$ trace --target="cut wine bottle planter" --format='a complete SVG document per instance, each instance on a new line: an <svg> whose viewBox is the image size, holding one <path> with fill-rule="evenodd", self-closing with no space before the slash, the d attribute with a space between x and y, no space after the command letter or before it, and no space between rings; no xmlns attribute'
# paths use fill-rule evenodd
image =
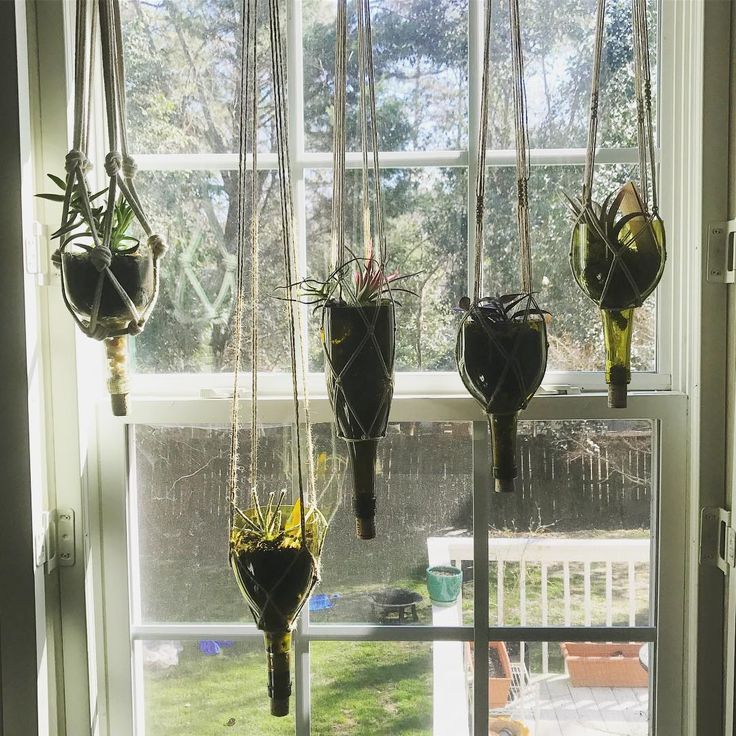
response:
<svg viewBox="0 0 736 736"><path fill-rule="evenodd" d="M576 221L571 240L570 261L573 274L578 286L600 308L603 322L606 357L606 381L609 387L609 407L622 408L627 406L627 386L631 379L630 356L634 309L640 307L658 284L664 268L666 257L664 224L658 215L647 212L635 185L630 182L606 199L602 205L592 202L586 206L578 199L569 199Z"/></svg>
<svg viewBox="0 0 736 736"><path fill-rule="evenodd" d="M351 305L332 301L325 304L323 310L322 338L326 357L326 375L328 391L339 436L347 442L354 484L353 503L358 538L371 539L375 537L375 483L378 440L385 436L393 393L393 373L395 350L395 320L393 303L388 301L367 305Z"/></svg>
<svg viewBox="0 0 736 736"><path fill-rule="evenodd" d="M302 540L298 504L294 506L282 506L276 514L268 516L266 525L262 524L263 510L254 506L241 512L252 524L236 514L231 539L230 563L240 589L254 617L257 627L263 631L268 661L268 691L271 702L271 712L275 717L288 715L291 690L290 659L292 632L297 617L319 579L319 557L327 527L324 517L316 508L308 509L305 516L306 542ZM267 534L253 530L258 526L271 529Z"/></svg>
<svg viewBox="0 0 736 736"><path fill-rule="evenodd" d="M495 491L510 492L514 490L514 480L517 476L516 455L517 412L525 408L540 385L546 370L548 347L544 312L538 308L529 295L510 295L494 299L483 299L468 309L461 324L456 343L456 361L461 378L466 388L482 407L488 418L491 434ZM512 312L521 302L525 302L525 308Z"/></svg>
<svg viewBox="0 0 736 736"><path fill-rule="evenodd" d="M92 322L97 291L101 289L96 318L97 325L113 335L104 339L108 365L108 389L111 396L113 412L116 416L126 415L127 411L128 377L127 366L127 335L131 317L130 310L106 273L97 270L87 250L73 246L67 246L61 250L60 261L66 301L79 320ZM139 247L132 251L113 251L109 271L138 311L143 314L147 313L156 297L156 278L155 257L151 249Z"/></svg>

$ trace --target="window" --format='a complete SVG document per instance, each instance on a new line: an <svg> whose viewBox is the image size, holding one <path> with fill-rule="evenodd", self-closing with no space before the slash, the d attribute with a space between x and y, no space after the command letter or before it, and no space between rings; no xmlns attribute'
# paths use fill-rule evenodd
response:
<svg viewBox="0 0 736 736"><path fill-rule="evenodd" d="M482 734L503 714L524 723L541 736L558 723L564 734L582 721L618 734L676 733L681 726L683 608L685 442L686 397L677 393L672 351L680 335L668 327L676 275L671 268L658 293L637 316L629 409L612 411L606 405L598 315L573 285L567 262L569 221L559 193L580 187L587 119L594 0L523 4L531 128L534 273L540 302L554 314L548 375L520 425L520 480L514 497L491 495L487 427L455 374L453 352L457 319L452 309L469 288L483 6L473 0L376 0L373 4L388 247L402 272L420 271L413 295L399 309L397 387L389 432L382 444L377 541L354 540L344 448L332 429L313 324L307 324L316 443L325 505L334 514L324 554L320 598L301 617L296 634L292 715L280 721L268 717L261 641L227 569L225 479L230 382L229 321L232 308L237 171L237 4L215 0L123 4L131 147L140 167L140 191L170 245L157 312L134 344L135 377L129 418L119 424L100 402L95 433L100 478L91 478L89 531L93 558L103 566L90 581L95 604L90 631L106 664L97 670L103 720L111 734L208 734L216 726L234 733L335 734ZM331 1L288 2L290 118L301 266L308 273L326 269L331 188L330 121L334 12ZM518 284L513 209L509 54L506 9L494 3L494 90L489 154L486 282L490 291L510 291ZM609 2L598 182L602 190L636 171L635 131L621 96L631 90L629 3ZM283 327L264 298L262 470L280 487L290 479L291 415ZM579 642L613 643L612 660L633 659L636 684L603 687L585 707L561 646ZM280 285L265 242L276 221L269 84L264 74L260 150L264 243L261 294L272 295ZM462 569L461 594L449 607L429 603L426 567L452 563ZM673 7L651 8L652 47L662 68L673 68L673 53L657 33ZM400 610L383 608L379 594L398 589L422 597ZM361 164L349 120L350 168ZM508 680L508 692L499 696L494 680ZM348 178L350 196L357 197L357 178ZM660 132L673 123L662 115Z"/></svg>

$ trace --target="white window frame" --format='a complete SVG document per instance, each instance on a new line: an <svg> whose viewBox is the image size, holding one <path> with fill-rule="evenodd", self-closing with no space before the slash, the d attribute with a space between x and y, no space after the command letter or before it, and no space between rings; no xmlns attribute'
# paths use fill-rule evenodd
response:
<svg viewBox="0 0 736 736"><path fill-rule="evenodd" d="M657 442L667 460L659 469L661 535L658 542L657 626L637 630L647 638L658 632L656 697L650 706L660 735L695 733L694 648L697 513L690 491L698 487L697 462L687 460L698 407L687 410L697 392L700 330L699 289L696 284L678 307L685 317L676 323L673 294L683 294L693 276L697 282L701 269L700 257L682 246L700 238L700 210L681 207L689 194L679 180L699 184L702 155L691 141L701 126L704 0L682 3L664 0L660 17L660 117L680 120L680 129L662 125L662 209L668 228L669 264L658 293L657 372L634 374L628 409L612 411L606 407L603 374L574 372L548 375L546 382L582 388L584 395L537 396L523 419L654 419ZM176 424L211 421L227 425L228 376L136 376L129 417L121 421L110 417L99 371L88 369L95 349L79 337L61 307L55 274L38 274L47 310L45 363L55 369L47 379L47 394L51 410L47 425L64 449L52 452L54 495L59 506L67 499L84 520L83 577L62 593L62 606L86 601L86 619L76 641L87 646L88 676L80 677L79 656L63 673L68 719L91 723L93 734L133 734L134 718L141 714L140 691L134 691L133 642L142 638L217 638L214 633L245 639L260 635L253 626L131 627L131 591L136 567L130 555L128 492L127 426L135 423ZM483 683L488 660L481 655L488 639L555 641L574 638L621 640L615 629L489 627L487 606L476 606L474 627L315 627L304 616L297 637L297 734L309 733L308 687L309 641L328 638L356 641L399 639L420 641L467 640L476 636L476 681ZM480 443L484 433L483 417L454 374L399 374L391 420L475 421L474 439ZM469 205L472 201L473 140L477 140L477 95L470 95L469 151L426 153L386 153L380 158L383 166L468 166ZM52 93L50 79L69 69L69 55L57 45L40 53L40 92L47 91L53 111L69 114L63 86ZM43 171L55 171L68 146L62 130L41 130L35 181L41 182ZM301 129L292 138L297 147L294 170L297 211L303 211L303 170L326 165L323 154L304 154ZM478 463L474 479L475 526L482 529L487 521L487 463ZM264 407L263 420L289 421L289 403L276 376ZM61 12L42 3L35 7L39 49L43 49L42 37L59 34ZM480 3L471 0L471 27L476 27L476 43L469 39L470 90L478 90ZM532 164L581 162L583 150L532 152ZM476 735L487 733L487 688L475 686ZM315 421L328 421L329 409L320 376L313 376ZM187 156L186 168L234 168L228 157ZM138 156L141 169L182 168L182 157ZM598 161L623 162L637 161L630 149L603 152ZM302 30L290 1L289 45L292 53ZM487 560L487 536L475 536L475 560ZM489 152L489 164L510 165L510 152ZM79 630L79 618L68 611L65 625L72 639ZM301 56L289 55L290 80L301 74ZM64 2L66 37L70 35L71 3ZM297 234L302 249L305 241L303 217ZM481 584L476 591L476 601L487 599ZM469 259L472 252L472 228L468 240ZM290 104L300 110L298 93ZM58 355L69 357L59 366Z"/></svg>

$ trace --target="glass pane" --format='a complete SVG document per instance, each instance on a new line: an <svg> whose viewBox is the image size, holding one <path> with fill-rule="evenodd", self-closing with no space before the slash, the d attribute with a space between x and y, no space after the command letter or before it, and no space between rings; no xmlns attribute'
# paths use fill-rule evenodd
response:
<svg viewBox="0 0 736 736"><path fill-rule="evenodd" d="M519 475L515 494L491 494L489 554L490 620L499 625L620 626L653 625L655 613L652 601L653 582L651 568L655 499L652 477L653 422L642 420L584 421L520 421L517 451ZM448 545L457 548L458 541L449 538Z"/></svg>
<svg viewBox="0 0 736 736"><path fill-rule="evenodd" d="M529 185L533 284L540 306L553 314L548 330L549 344L548 371L603 370L605 362L601 320L598 308L576 285L570 269L569 254L573 220L562 193L578 197L584 172L580 166L534 166ZM521 282L516 213L516 183L514 167L491 167L487 174L484 261L484 294L489 295L518 292ZM656 293L635 313L631 355L631 371L653 371L656 367ZM594 195L600 201L637 174L638 167L619 165L597 166Z"/></svg>
<svg viewBox="0 0 736 736"><path fill-rule="evenodd" d="M376 100L380 149L390 151L445 149L461 149L467 147L467 0L438 0L430 4L413 0L379 0L371 4L376 84ZM335 3L328 0L305 0L304 5L304 60L305 142L307 150L328 151L332 149L335 36ZM349 3L348 32L349 42L347 107L346 111L348 150L359 151L358 105L357 34L355 6Z"/></svg>
<svg viewBox="0 0 736 736"><path fill-rule="evenodd" d="M141 619L144 623L162 622L253 621L228 564L228 491L227 486L229 431L221 428L136 426L134 438L135 466L134 487L136 507L140 589ZM290 485L291 433L290 427L262 427L259 446L259 476L264 487L279 490ZM250 432L244 428L240 438L241 471L246 474L249 462Z"/></svg>
<svg viewBox="0 0 736 736"><path fill-rule="evenodd" d="M533 736L579 736L603 733L618 736L646 736L650 733L649 712L650 697L648 664L653 646L642 642L611 643L496 642L489 644L489 733L503 733L503 727L513 734L529 734ZM465 647L465 666L471 679L473 670L472 645L468 643Z"/></svg>
<svg viewBox="0 0 736 736"><path fill-rule="evenodd" d="M128 127L131 152L137 153L221 153L237 151L239 147L239 118L241 39L240 4L224 0L179 0L175 2L155 3L125 0L120 4L126 69ZM275 138L266 5L261 3L259 15L259 150L273 151Z"/></svg>
<svg viewBox="0 0 736 736"><path fill-rule="evenodd" d="M472 584L468 589L469 565L454 566L452 559L435 560L435 537L448 537L472 544L472 439L470 423L432 423L406 422L390 425L386 438L379 443L379 471L377 487L376 539L362 542L356 538L352 502L352 483L347 466L345 443L332 434L330 425L319 425L316 437L320 455L331 453L344 471L335 490L327 493L326 505L336 502L322 557L322 577L319 592L325 595L325 606L314 599L310 608L310 620L314 623L364 623L457 625L472 622ZM427 571L438 564L445 569ZM433 606L432 599L441 601Z"/></svg>
<svg viewBox="0 0 736 736"><path fill-rule="evenodd" d="M141 173L139 188L153 222L165 224L164 236L170 248L162 262L159 300L144 332L134 340L134 369L138 372L216 372L233 370L233 342L237 223L238 172L167 171ZM283 371L289 366L286 303L275 298L285 282L281 244L280 204L277 173L264 171L259 174L260 195L259 284L262 307L259 311L260 349L260 372ZM250 370L250 312L246 305L244 314L243 355L242 370ZM250 287L245 284L245 300L250 300ZM251 268L249 254L246 258L246 272Z"/></svg>
<svg viewBox="0 0 736 736"><path fill-rule="evenodd" d="M537 148L581 148L586 146L592 67L596 0L542 0L520 4L531 146ZM636 107L634 93L633 49L631 25L631 3L626 0L613 0L607 4L601 75L600 119L597 144L603 147L630 147L636 145ZM511 77L511 60L508 3L494 3L493 7L492 80L490 106L489 148L508 149L514 147L514 116ZM657 2L649 3L650 59L653 74L656 73ZM652 81L656 98L656 80Z"/></svg>
<svg viewBox="0 0 736 736"><path fill-rule="evenodd" d="M260 637L251 641L144 641L136 643L135 654L142 678L135 686L142 688L146 736L211 736L221 734L285 736L295 733L294 698L290 704L290 714L286 717L276 718L270 715L267 688L266 654Z"/></svg>
<svg viewBox="0 0 736 736"><path fill-rule="evenodd" d="M443 676L434 664L439 644L412 642L377 642L365 643L343 642L313 642L311 648L312 733L322 736L348 734L352 736L373 736L377 734L393 734L405 736L429 735L433 733L433 696L439 684L436 678ZM460 696L456 706L468 724L468 693L462 680L461 666L452 682ZM462 643L452 643L458 652L462 653ZM459 727L453 734L463 734Z"/></svg>
<svg viewBox="0 0 736 736"><path fill-rule="evenodd" d="M457 319L453 309L467 290L467 176L464 169L430 168L421 169L382 169L388 259L387 273L416 274L401 284L415 294L397 293L397 342L396 369L414 371L428 370L439 371L455 370L454 353ZM307 171L307 238L309 275L322 279L331 271L330 235L332 191L332 172L321 170ZM346 247L358 256L363 254L360 199L360 171L349 171L347 177ZM311 368L321 372L324 362L319 336L319 311L312 319L310 347Z"/></svg>

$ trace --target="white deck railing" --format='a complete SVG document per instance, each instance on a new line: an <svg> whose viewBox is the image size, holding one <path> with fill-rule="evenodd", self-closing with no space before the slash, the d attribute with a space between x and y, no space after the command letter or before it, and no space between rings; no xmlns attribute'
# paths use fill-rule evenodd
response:
<svg viewBox="0 0 736 736"><path fill-rule="evenodd" d="M582 603L582 624L586 626L598 625L613 626L615 617L620 626L621 610L629 626L635 626L637 609L637 576L648 576L651 548L650 539L566 539L538 537L519 538L489 538L489 560L496 567L496 625L546 626L556 622L572 627L574 614L573 604ZM434 734L468 734L465 684L462 643L455 642L436 642L434 648ZM463 560L473 560L473 539L469 537L432 537L427 540L429 565L461 564ZM433 625L462 625L462 594L451 607L433 606ZM511 609L506 600L506 575L512 564L518 569L518 607L514 612L514 621L509 621ZM550 607L550 576L562 578L562 605ZM575 573L571 571L571 565L582 570L582 596L574 594L571 582ZM603 610L593 597L593 585L603 577L605 589ZM620 581L622 571L625 582L625 608L621 604L619 595L614 601L614 580ZM542 672L547 674L549 665L549 645L546 641L542 646ZM529 580L530 565L539 570L539 579ZM539 602L530 607L530 595ZM647 566L645 571L637 570L637 564ZM574 624L581 624L579 613Z"/></svg>

